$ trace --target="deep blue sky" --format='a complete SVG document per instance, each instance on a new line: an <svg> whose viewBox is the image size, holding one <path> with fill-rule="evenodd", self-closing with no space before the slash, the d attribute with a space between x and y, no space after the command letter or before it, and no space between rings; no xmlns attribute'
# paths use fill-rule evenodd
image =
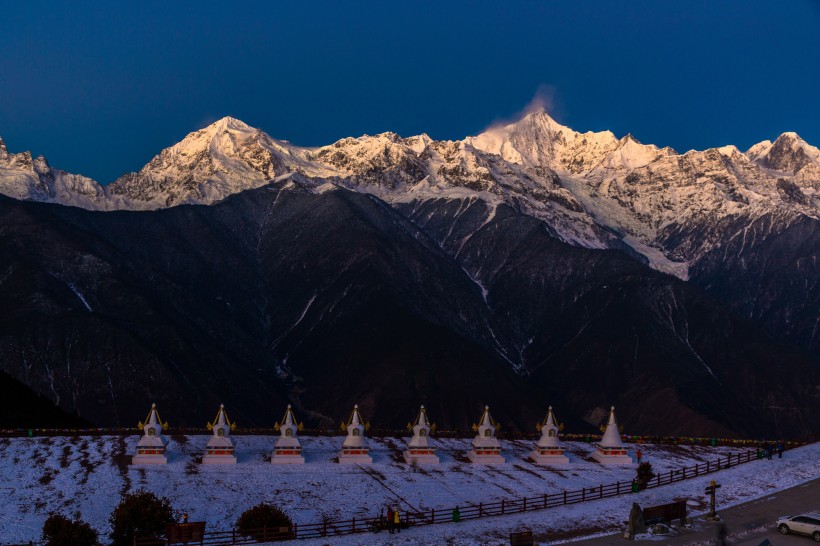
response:
<svg viewBox="0 0 820 546"><path fill-rule="evenodd" d="M108 183L125 171L138 169L160 150L180 140L187 133L225 115L235 116L275 136L303 145L322 145L343 137L390 130L406 136L426 131L434 138L460 139L521 110L540 86L549 86L554 95L553 114L558 120L580 131L610 129L619 136L631 131L639 140L685 151L733 143L742 148L790 129L820 146L820 0L662 1L404 2L243 2L236 5L224 2L26 2L3 3L0 13L0 134L12 150L46 155L52 165Z"/></svg>

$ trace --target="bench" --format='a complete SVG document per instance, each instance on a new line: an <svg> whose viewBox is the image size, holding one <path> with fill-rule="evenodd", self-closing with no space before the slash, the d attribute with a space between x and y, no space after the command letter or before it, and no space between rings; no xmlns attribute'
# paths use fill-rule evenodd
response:
<svg viewBox="0 0 820 546"><path fill-rule="evenodd" d="M644 521L647 526L659 523L668 523L675 519L679 519L682 523L686 517L686 501L679 501L673 503L647 508L643 510L643 517Z"/></svg>

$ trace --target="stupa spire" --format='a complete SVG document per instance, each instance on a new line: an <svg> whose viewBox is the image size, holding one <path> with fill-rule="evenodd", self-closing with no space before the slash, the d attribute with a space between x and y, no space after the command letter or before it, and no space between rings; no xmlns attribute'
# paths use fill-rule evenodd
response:
<svg viewBox="0 0 820 546"><path fill-rule="evenodd" d="M485 406L482 416L480 424L482 426L493 426L491 416L489 410L489 406Z"/></svg>
<svg viewBox="0 0 820 546"><path fill-rule="evenodd" d="M616 419L614 406L612 406L609 415L608 420L603 437L600 443L601 447L618 448L623 448L624 444L622 440Z"/></svg>
<svg viewBox="0 0 820 546"><path fill-rule="evenodd" d="M236 428L234 424L229 421L227 414L224 407L224 404L220 404L218 412L215 418L213 423L209 423L208 426L209 429L213 429L215 425L228 426L232 431Z"/></svg>
<svg viewBox="0 0 820 546"><path fill-rule="evenodd" d="M358 404L355 404L354 407L351 417L350 421L350 425L356 426L361 424L361 418L359 413Z"/></svg>
<svg viewBox="0 0 820 546"><path fill-rule="evenodd" d="M543 425L548 427L557 426L554 415L552 406L549 406L546 420Z"/></svg>
<svg viewBox="0 0 820 546"><path fill-rule="evenodd" d="M153 403L144 423L140 421L137 426L142 429L148 425L159 425L163 431L168 429L168 423L162 423L161 418L159 417L157 408L155 403Z"/></svg>
<svg viewBox="0 0 820 546"><path fill-rule="evenodd" d="M292 408L290 404L288 404L285 415L283 420L282 425L293 425L295 424L295 420L293 415Z"/></svg>
<svg viewBox="0 0 820 546"><path fill-rule="evenodd" d="M419 413L416 420L416 424L422 426L429 426L429 422L427 416L426 410L424 405L421 405Z"/></svg>

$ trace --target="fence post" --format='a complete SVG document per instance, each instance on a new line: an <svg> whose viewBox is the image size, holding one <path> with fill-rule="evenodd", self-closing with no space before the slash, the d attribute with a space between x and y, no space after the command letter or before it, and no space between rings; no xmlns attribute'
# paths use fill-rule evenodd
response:
<svg viewBox="0 0 820 546"><path fill-rule="evenodd" d="M526 512L527 510L527 499L525 496L523 499L523 509L522 511Z"/></svg>
<svg viewBox="0 0 820 546"><path fill-rule="evenodd" d="M661 484L661 475L662 474L658 473L657 478L657 486L660 486Z"/></svg>
<svg viewBox="0 0 820 546"><path fill-rule="evenodd" d="M504 515L505 511L505 501L503 498L501 501L501 515Z"/></svg>
<svg viewBox="0 0 820 546"><path fill-rule="evenodd" d="M696 478L699 474L699 464L696 464L694 468L695 472L695 473Z"/></svg>
<svg viewBox="0 0 820 546"><path fill-rule="evenodd" d="M686 478L686 467L684 467L682 471L682 479L685 480Z"/></svg>
<svg viewBox="0 0 820 546"><path fill-rule="evenodd" d="M620 481L616 482L616 496L620 495Z"/></svg>
<svg viewBox="0 0 820 546"><path fill-rule="evenodd" d="M599 493L599 498L603 498L603 491L604 487L603 483L601 483Z"/></svg>
<svg viewBox="0 0 820 546"><path fill-rule="evenodd" d="M586 489L584 486L582 489L582 502L586 501L585 500L585 493Z"/></svg>
<svg viewBox="0 0 820 546"><path fill-rule="evenodd" d="M298 524L294 523L293 526L293 538L297 538L298 536Z"/></svg>
<svg viewBox="0 0 820 546"><path fill-rule="evenodd" d="M673 470L670 470L669 475L669 481L671 484L674 480L673 475Z"/></svg>
<svg viewBox="0 0 820 546"><path fill-rule="evenodd" d="M483 517L483 503L480 502L479 505L479 518Z"/></svg>
<svg viewBox="0 0 820 546"><path fill-rule="evenodd" d="M544 502L544 509L546 509L548 505L548 494L544 494L543 498Z"/></svg>
<svg viewBox="0 0 820 546"><path fill-rule="evenodd" d="M355 533L355 527L356 521L354 516L352 519L352 528L351 533Z"/></svg>
<svg viewBox="0 0 820 546"><path fill-rule="evenodd" d="M435 509L432 509L431 512L431 523L434 524L435 522Z"/></svg>
<svg viewBox="0 0 820 546"><path fill-rule="evenodd" d="M563 504L566 505L567 503L567 493L565 489L563 492Z"/></svg>
<svg viewBox="0 0 820 546"><path fill-rule="evenodd" d="M232 529L232 543L235 544L236 540L236 530L234 529Z"/></svg>

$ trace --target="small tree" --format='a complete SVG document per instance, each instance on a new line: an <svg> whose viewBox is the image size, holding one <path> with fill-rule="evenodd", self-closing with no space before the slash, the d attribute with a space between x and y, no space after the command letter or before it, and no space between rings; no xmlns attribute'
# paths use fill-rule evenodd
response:
<svg viewBox="0 0 820 546"><path fill-rule="evenodd" d="M637 470L636 477L636 481L639 485L641 489L644 489L649 482L655 475L652 468L651 463L647 462L643 462L638 465Z"/></svg>
<svg viewBox="0 0 820 546"><path fill-rule="evenodd" d="M238 531L244 536L250 537L260 542L277 534L282 533L290 534L293 523L286 513L278 507L272 504L266 503L261 503L242 513L238 519L236 525ZM267 529L267 532L263 532L262 529Z"/></svg>
<svg viewBox="0 0 820 546"><path fill-rule="evenodd" d="M171 505L169 500L164 497L158 497L152 493L141 490L134 493L125 495L110 516L109 521L112 529L111 536L113 546L133 546L134 536L145 537L159 537L163 535L167 524L173 523L178 519L178 515Z"/></svg>
<svg viewBox="0 0 820 546"><path fill-rule="evenodd" d="M42 531L42 541L47 546L98 546L98 532L92 528L89 524L78 519L72 520L60 514L51 513L44 523Z"/></svg>

